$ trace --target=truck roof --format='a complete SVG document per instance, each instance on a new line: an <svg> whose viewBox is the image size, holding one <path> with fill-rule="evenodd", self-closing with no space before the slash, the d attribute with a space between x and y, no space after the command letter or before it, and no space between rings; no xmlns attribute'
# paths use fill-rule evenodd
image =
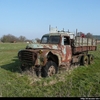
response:
<svg viewBox="0 0 100 100"><path fill-rule="evenodd" d="M59 31L61 32L57 31L59 32L49 33L42 35L45 36L62 36L60 37L64 36L68 36L74 38L75 34L70 32L67 32L63 31L65 32Z"/></svg>

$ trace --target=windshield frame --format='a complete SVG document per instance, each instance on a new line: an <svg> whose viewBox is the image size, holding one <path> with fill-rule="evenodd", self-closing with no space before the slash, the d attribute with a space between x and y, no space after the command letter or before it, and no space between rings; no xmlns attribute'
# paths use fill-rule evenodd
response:
<svg viewBox="0 0 100 100"><path fill-rule="evenodd" d="M44 36L41 38L41 42L39 43L44 44L48 44L49 38L49 36ZM47 42L42 42L44 41L46 41L42 39L46 37L47 38Z"/></svg>
<svg viewBox="0 0 100 100"><path fill-rule="evenodd" d="M60 36L58 35L53 35L49 36L48 34L48 36L46 35L41 38L41 42L40 43L42 44L59 44L60 42ZM56 42L51 42L53 41L49 42L51 41L49 40L53 38L51 37L56 38L57 37L58 38L58 42L54 41ZM42 42L43 41L43 37L44 38L47 37L47 42L43 42L45 43Z"/></svg>

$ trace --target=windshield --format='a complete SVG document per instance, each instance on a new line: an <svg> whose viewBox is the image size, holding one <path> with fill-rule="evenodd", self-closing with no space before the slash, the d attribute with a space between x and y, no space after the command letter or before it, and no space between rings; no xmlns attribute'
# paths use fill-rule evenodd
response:
<svg viewBox="0 0 100 100"><path fill-rule="evenodd" d="M41 40L41 44L42 43L46 44L44 43L51 44L58 44L60 40L60 36L49 36L51 37L47 36L43 36Z"/></svg>

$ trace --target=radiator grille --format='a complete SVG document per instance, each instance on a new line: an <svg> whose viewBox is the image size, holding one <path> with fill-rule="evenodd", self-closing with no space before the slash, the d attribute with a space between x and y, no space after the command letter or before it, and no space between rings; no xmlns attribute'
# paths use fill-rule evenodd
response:
<svg viewBox="0 0 100 100"><path fill-rule="evenodd" d="M30 63L34 64L36 60L37 56L36 53L35 53L31 51L24 51L26 50L20 52L21 54L21 61L28 63Z"/></svg>

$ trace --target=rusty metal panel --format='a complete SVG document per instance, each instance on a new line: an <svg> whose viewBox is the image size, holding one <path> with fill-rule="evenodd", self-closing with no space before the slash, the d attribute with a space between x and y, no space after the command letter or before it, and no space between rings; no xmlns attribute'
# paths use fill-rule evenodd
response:
<svg viewBox="0 0 100 100"><path fill-rule="evenodd" d="M96 50L96 46L77 46L79 47L74 47L73 50L73 54L79 53L87 51L95 51Z"/></svg>
<svg viewBox="0 0 100 100"><path fill-rule="evenodd" d="M62 58L62 62L70 62L71 60L72 54L71 50L72 52L71 47L70 45L62 45L61 49L62 47L62 56L61 54Z"/></svg>

